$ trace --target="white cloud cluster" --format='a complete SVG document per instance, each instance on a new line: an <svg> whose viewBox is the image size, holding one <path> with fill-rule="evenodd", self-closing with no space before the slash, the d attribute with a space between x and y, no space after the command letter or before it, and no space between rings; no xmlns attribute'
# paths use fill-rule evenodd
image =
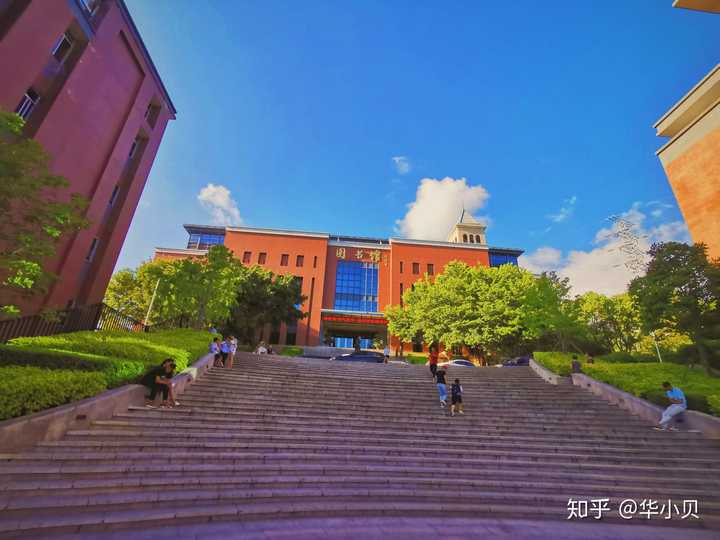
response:
<svg viewBox="0 0 720 540"><path fill-rule="evenodd" d="M454 179L448 177L441 179L425 178L421 180L416 193L415 201L409 204L407 212L403 218L396 221L396 232L406 238L433 240L445 240L448 234L457 221L463 208L471 213L482 208L489 197L487 190L481 185L469 185L465 178Z"/></svg>
<svg viewBox="0 0 720 540"><path fill-rule="evenodd" d="M409 158L406 156L393 156L392 159L397 173L401 175L405 175L409 173L411 169L411 164Z"/></svg>
<svg viewBox="0 0 720 540"><path fill-rule="evenodd" d="M519 262L522 267L537 273L544 271L556 271L560 277L569 278L573 293L578 294L593 291L609 295L622 293L626 290L629 282L640 273L633 261L643 265L647 262L647 253L652 243L670 241L689 242L690 238L685 224L680 221L667 222L651 226L646 224L647 215L641 209L641 205L637 203L619 217L631 224L636 240L629 243L622 235L623 226L617 222L613 223L597 232L594 239L595 248L588 251L572 250L565 257L560 250L548 246L542 247L530 254L521 256Z"/></svg>
<svg viewBox="0 0 720 540"><path fill-rule="evenodd" d="M231 194L230 190L226 186L210 183L202 188L197 197L198 200L204 209L211 213L213 225L240 225L243 221L236 203Z"/></svg>

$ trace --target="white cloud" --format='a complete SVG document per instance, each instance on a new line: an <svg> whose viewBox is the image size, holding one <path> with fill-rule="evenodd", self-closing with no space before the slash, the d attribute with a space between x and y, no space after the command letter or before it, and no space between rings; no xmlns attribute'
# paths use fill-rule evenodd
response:
<svg viewBox="0 0 720 540"><path fill-rule="evenodd" d="M573 194L573 196L563 201L563 205L560 209L556 214L550 214L545 217L556 223L561 223L567 220L574 212L574 208L577 201L577 196Z"/></svg>
<svg viewBox="0 0 720 540"><path fill-rule="evenodd" d="M561 250L549 246L545 246L537 249L533 254L519 256L519 265L529 270L534 273L540 273L550 271L556 271L561 265L563 259Z"/></svg>
<svg viewBox="0 0 720 540"><path fill-rule="evenodd" d="M226 186L209 183L207 186L203 187L197 197L203 208L211 213L213 225L240 225L243 221L236 203L232 197L229 189Z"/></svg>
<svg viewBox="0 0 720 540"><path fill-rule="evenodd" d="M408 174L411 170L411 164L409 158L406 156L396 156L391 158L393 162L397 173L401 175Z"/></svg>
<svg viewBox="0 0 720 540"><path fill-rule="evenodd" d="M427 178L421 180L417 189L415 201L409 204L407 212L403 218L396 221L396 231L402 236L408 238L432 240L445 240L448 234L457 221L463 208L471 213L482 208L489 197L488 193L484 187L480 185L473 186L468 184L465 178L454 179L446 176L443 180Z"/></svg>
<svg viewBox="0 0 720 540"><path fill-rule="evenodd" d="M582 294L590 290L609 295L623 293L632 279L643 272L648 259L647 253L652 243L670 241L689 242L689 235L685 224L679 221L667 222L654 227L645 227L646 214L640 210L641 205L636 203L626 212L620 216L629 226L632 234L626 235L624 224L616 222L598 231L593 241L597 247L588 251L573 250L563 257L560 251L548 246L542 247L530 254L520 257L520 265L534 272L549 271L557 271L559 277L568 277L574 294Z"/></svg>

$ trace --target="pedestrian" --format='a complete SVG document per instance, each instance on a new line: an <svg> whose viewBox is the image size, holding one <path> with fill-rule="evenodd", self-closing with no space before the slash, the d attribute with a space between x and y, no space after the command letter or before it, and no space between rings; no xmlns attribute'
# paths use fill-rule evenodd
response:
<svg viewBox="0 0 720 540"><path fill-rule="evenodd" d="M161 407L167 407L178 406L180 403L175 400L172 387L172 380L176 366L172 359L168 358L163 361L161 365L149 371L142 379L142 384L150 389L150 393L146 400L145 404L147 408L155 408L154 403L158 393L162 393L162 398Z"/></svg>
<svg viewBox="0 0 720 540"><path fill-rule="evenodd" d="M214 337L210 345L210 354L214 354L214 367L223 367L220 346L220 337Z"/></svg>
<svg viewBox="0 0 720 540"><path fill-rule="evenodd" d="M229 342L229 352L227 361L225 367L232 370L233 365L234 357L237 350L237 341L233 335L228 336Z"/></svg>
<svg viewBox="0 0 720 540"><path fill-rule="evenodd" d="M460 383L459 379L456 378L451 388L451 416L454 416L457 407L459 414L464 414L463 407L463 402L462 397L463 393L463 389Z"/></svg>
<svg viewBox="0 0 720 540"><path fill-rule="evenodd" d="M384 348L384 363L388 364L387 363L389 362L391 350L390 349L389 344L386 344Z"/></svg>
<svg viewBox="0 0 720 540"><path fill-rule="evenodd" d="M431 346L429 354L429 368L434 380L436 380L437 367L438 361L438 354L436 346Z"/></svg>
<svg viewBox="0 0 720 540"><path fill-rule="evenodd" d="M228 335L220 344L220 352L222 360L222 366L227 367L230 354L231 350L231 336Z"/></svg>
<svg viewBox="0 0 720 540"><path fill-rule="evenodd" d="M681 389L672 386L670 382L663 382L662 386L666 396L669 400L670 404L663 412L659 423L660 424L653 429L664 431L668 430L677 431L677 428L669 426L670 422L673 418L687 409L687 403L686 398Z"/></svg>
<svg viewBox="0 0 720 540"><path fill-rule="evenodd" d="M435 373L437 387L441 406L444 408L447 404L447 392L445 376L447 371L440 369Z"/></svg>
<svg viewBox="0 0 720 540"><path fill-rule="evenodd" d="M572 369L572 373L581 373L581 366L579 361L577 355L573 354L572 357L571 367Z"/></svg>

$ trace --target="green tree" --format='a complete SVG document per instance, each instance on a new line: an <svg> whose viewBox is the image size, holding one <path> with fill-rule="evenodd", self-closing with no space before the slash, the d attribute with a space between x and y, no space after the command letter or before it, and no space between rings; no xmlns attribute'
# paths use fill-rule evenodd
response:
<svg viewBox="0 0 720 540"><path fill-rule="evenodd" d="M387 306L384 312L386 318L388 322L388 330L390 335L395 336L403 343L409 343L413 341L419 330L413 318L409 309L399 305Z"/></svg>
<svg viewBox="0 0 720 540"><path fill-rule="evenodd" d="M226 329L230 333L235 334L242 343L254 344L256 331L266 324L274 326L284 323L292 324L306 315L298 308L306 299L301 293L299 282L293 275L275 275L271 272L259 266L244 267L245 272L244 279L240 282L236 297L236 303L232 310Z"/></svg>
<svg viewBox="0 0 720 540"><path fill-rule="evenodd" d="M580 321L578 305L570 298L570 287L568 278L560 279L554 272L546 273L535 279L533 284L526 291L522 321L527 331L527 337L551 342L553 348L558 348L565 353L570 348L580 351L580 345L586 341L586 328Z"/></svg>
<svg viewBox="0 0 720 540"><path fill-rule="evenodd" d="M633 279L628 290L639 307L643 326L646 331L652 331L667 327L691 337L697 348L699 359L706 371L710 371L710 355L709 344L720 335L720 263L708 261L706 245L702 244L688 245L675 242L653 244L649 253L651 258L646 275Z"/></svg>
<svg viewBox="0 0 720 540"><path fill-rule="evenodd" d="M624 352L630 353L634 351L642 336L642 328L639 309L631 296L626 293L610 297L594 292L589 292L577 298L580 319L587 327L591 339L600 345L605 351Z"/></svg>
<svg viewBox="0 0 720 540"><path fill-rule="evenodd" d="M22 135L23 121L19 116L0 110L0 211L3 221L0 231L0 315L19 315L19 310L15 304L19 298L45 293L55 277L46 267L47 260L55 255L58 243L68 234L86 227L88 223L83 215L88 201L79 194L67 194L68 180L61 176L52 174L49 169L49 157L38 142Z"/></svg>
<svg viewBox="0 0 720 540"><path fill-rule="evenodd" d="M442 343L448 348L455 346L466 346L484 353L512 350L523 339L524 329L522 325L524 293L533 285L533 276L528 272L512 265L488 268L483 266L471 267L464 263L455 261L448 264L442 273L436 276L434 280L427 276L414 284L413 288L406 291L403 297L406 313L395 319L400 312L395 309L391 310L389 319L391 326L405 324L409 330L413 328L421 332L427 343ZM404 321L401 317L408 317L411 322Z"/></svg>

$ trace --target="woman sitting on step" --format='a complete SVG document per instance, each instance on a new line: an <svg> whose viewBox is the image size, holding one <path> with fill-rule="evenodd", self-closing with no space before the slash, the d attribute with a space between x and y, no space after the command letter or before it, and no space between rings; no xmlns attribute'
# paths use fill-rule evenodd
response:
<svg viewBox="0 0 720 540"><path fill-rule="evenodd" d="M161 403L161 407L177 406L180 403L175 400L172 387L172 380L176 366L173 360L169 358L164 360L160 366L153 369L146 374L142 380L142 384L150 389L150 394L145 403L146 407L151 408L155 408L154 403L158 393L162 393L163 399Z"/></svg>

